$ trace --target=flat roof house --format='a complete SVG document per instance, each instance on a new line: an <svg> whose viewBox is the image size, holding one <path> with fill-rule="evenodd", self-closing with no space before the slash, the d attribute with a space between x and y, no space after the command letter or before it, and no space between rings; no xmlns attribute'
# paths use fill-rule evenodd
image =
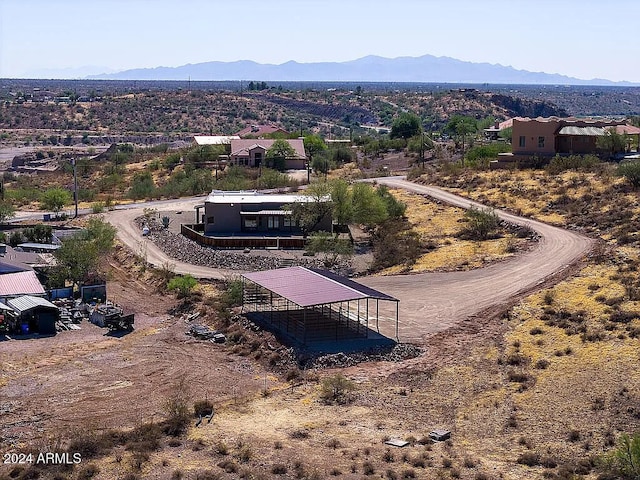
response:
<svg viewBox="0 0 640 480"><path fill-rule="evenodd" d="M229 164L234 165L240 165L252 167L259 167L265 164L266 153L273 145L276 140L272 139L231 139L231 153L229 157ZM291 146L295 153L294 156L285 159L285 169L305 169L307 159L302 139L286 139L285 141Z"/></svg>
<svg viewBox="0 0 640 480"><path fill-rule="evenodd" d="M558 154L576 154L581 155L598 153L597 138L606 135L608 128L613 128L625 124L625 121L613 120L595 120L551 117L545 118L539 117L534 119L528 118L513 118L512 141L512 151L514 155L549 157Z"/></svg>
<svg viewBox="0 0 640 480"><path fill-rule="evenodd" d="M304 195L278 194L262 194L255 191L214 191L205 199L204 210L204 235L236 234L300 235L302 232L291 216L292 211L282 208L287 205L299 202L313 202L318 201L316 197ZM332 231L332 221L330 213L319 221L313 230Z"/></svg>

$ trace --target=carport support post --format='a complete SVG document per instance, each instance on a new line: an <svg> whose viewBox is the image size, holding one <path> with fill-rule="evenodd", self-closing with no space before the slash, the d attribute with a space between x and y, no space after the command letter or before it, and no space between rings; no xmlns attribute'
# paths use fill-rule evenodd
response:
<svg viewBox="0 0 640 480"><path fill-rule="evenodd" d="M399 301L396 301L396 339L399 343Z"/></svg>
<svg viewBox="0 0 640 480"><path fill-rule="evenodd" d="M365 311L366 319L366 335L368 339L369 326L368 324L369 314L369 298L366 298L366 313Z"/></svg>
<svg viewBox="0 0 640 480"><path fill-rule="evenodd" d="M360 318L360 299L358 299L357 302L357 330L359 334Z"/></svg>
<svg viewBox="0 0 640 480"><path fill-rule="evenodd" d="M376 328L378 333L380 333L379 330L379 299L376 299Z"/></svg>
<svg viewBox="0 0 640 480"><path fill-rule="evenodd" d="M303 309L303 345L306 345L307 332L306 323L306 313L307 309L305 306Z"/></svg>

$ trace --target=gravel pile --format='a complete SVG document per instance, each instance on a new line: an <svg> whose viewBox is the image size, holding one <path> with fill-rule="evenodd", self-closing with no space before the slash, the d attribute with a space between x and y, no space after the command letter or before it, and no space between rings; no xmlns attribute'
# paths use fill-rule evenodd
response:
<svg viewBox="0 0 640 480"><path fill-rule="evenodd" d="M273 254L263 253L259 250L250 250L248 254L237 250L218 249L203 246L179 234L172 233L154 219L148 220L143 217L136 218L136 223L141 229L143 225L149 226L150 232L148 238L156 244L165 254L179 261L196 265L233 270L248 271L268 270L292 266L302 266L310 268L318 268L327 269L321 258L312 257L296 258L283 258ZM350 261L345 261L330 269L338 273L347 274L350 268Z"/></svg>
<svg viewBox="0 0 640 480"><path fill-rule="evenodd" d="M415 358L423 353L423 349L415 345L409 344L397 344L391 350L385 349L363 352L356 352L348 354L344 353L339 353L320 356L312 359L304 365L304 368L315 368L319 369L330 368L340 368L353 366L363 362L376 361L400 362L410 358Z"/></svg>

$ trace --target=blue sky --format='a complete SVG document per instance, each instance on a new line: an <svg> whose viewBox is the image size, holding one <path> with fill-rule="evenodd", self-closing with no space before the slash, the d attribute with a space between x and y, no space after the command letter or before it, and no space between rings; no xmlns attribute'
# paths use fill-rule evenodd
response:
<svg viewBox="0 0 640 480"><path fill-rule="evenodd" d="M144 67L173 66L210 61L254 60L261 63L345 61L372 54L387 57L432 55L453 57L465 61L497 63L531 71L563 74L583 79L600 78L640 82L640 42L637 33L640 16L640 0L420 0L209 0L0 0L0 78L46 76L60 69L76 69L74 76Z"/></svg>

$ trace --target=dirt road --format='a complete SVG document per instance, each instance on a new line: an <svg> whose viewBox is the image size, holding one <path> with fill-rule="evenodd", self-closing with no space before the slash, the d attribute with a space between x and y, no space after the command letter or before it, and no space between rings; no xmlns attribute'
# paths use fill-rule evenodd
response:
<svg viewBox="0 0 640 480"><path fill-rule="evenodd" d="M515 295L530 290L569 266L586 254L595 243L591 239L562 229L500 211L495 211L501 218L510 222L527 226L540 234L541 238L536 248L526 253L485 268L462 272L421 274L379 277L374 276L357 279L362 283L394 296L400 300L400 318L399 337L402 342L424 342L426 337L445 330L489 308L506 302ZM116 210L107 214L107 220L117 227L119 238L135 252L145 252L148 262L158 266L168 263L174 264L176 273L189 273L200 278L223 278L231 272L187 264L170 259L151 242L142 237L140 231L133 223L133 219L142 214L142 208ZM401 177L376 178L377 183L422 194L459 207L468 208L472 205L478 207L482 205L433 187L419 185L405 180ZM153 204L158 211L183 209L186 215L193 210L193 206L203 200L200 198ZM381 303L380 315L383 319L380 324L380 332L391 337L395 337L395 323L384 318L395 318L395 306L387 311Z"/></svg>
<svg viewBox="0 0 640 480"><path fill-rule="evenodd" d="M138 206L134 208L121 207L106 214L104 219L117 228L119 239L135 253L146 257L147 261L158 268L167 265L171 265L176 274L190 274L198 278L222 279L235 272L183 263L169 257L152 242L142 235L140 230L133 220L143 215L143 207ZM152 202L148 204L159 211L185 211L185 222L188 222L189 215L194 215L194 206L202 202L202 197L195 199L185 199L172 201Z"/></svg>
<svg viewBox="0 0 640 480"><path fill-rule="evenodd" d="M539 222L496 210L500 218L516 224L525 225L539 233L541 238L536 248L526 253L484 268L462 272L417 274L413 275L360 278L360 282L394 296L400 300L400 341L423 341L426 336L445 330L475 315L492 306L506 302L515 295L533 288L569 266L587 253L595 242L587 237ZM419 185L405 180L400 177L377 178L378 183L426 195L458 207L468 208L472 205L478 208L482 205L433 187Z"/></svg>

